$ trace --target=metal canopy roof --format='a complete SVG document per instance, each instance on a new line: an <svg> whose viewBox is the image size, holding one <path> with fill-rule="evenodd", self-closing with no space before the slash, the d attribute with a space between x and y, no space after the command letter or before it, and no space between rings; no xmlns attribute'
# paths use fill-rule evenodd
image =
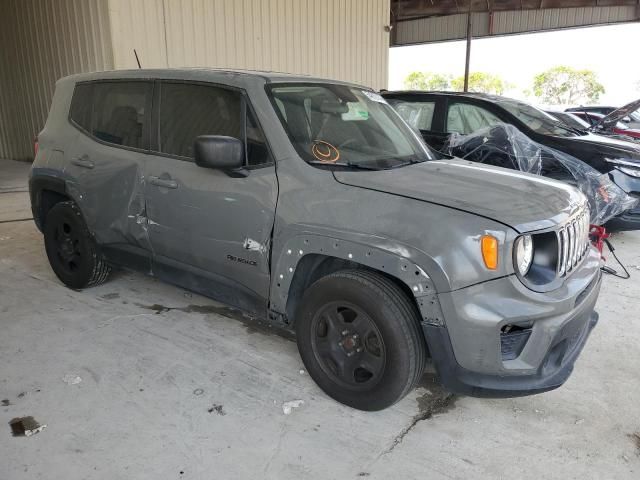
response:
<svg viewBox="0 0 640 480"><path fill-rule="evenodd" d="M390 45L395 46L465 39L467 32L467 15L470 9L472 14L472 36L476 38L609 24L640 21L640 0L443 0L391 0L391 19L393 27Z"/></svg>

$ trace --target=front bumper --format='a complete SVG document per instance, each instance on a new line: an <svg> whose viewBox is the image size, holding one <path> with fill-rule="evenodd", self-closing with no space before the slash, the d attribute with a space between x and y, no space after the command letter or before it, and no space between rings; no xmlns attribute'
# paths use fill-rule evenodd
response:
<svg viewBox="0 0 640 480"><path fill-rule="evenodd" d="M479 397L512 397L534 394L554 389L562 385L571 374L574 364L599 316L594 310L601 284L601 275L596 253L592 252L585 261L581 269L565 282L559 292L544 294L519 289L516 285L517 278L507 277L439 296L445 325L423 324L423 329L432 360L443 385L452 392ZM527 326L531 334L516 358L505 356L500 333L502 327L511 324Z"/></svg>

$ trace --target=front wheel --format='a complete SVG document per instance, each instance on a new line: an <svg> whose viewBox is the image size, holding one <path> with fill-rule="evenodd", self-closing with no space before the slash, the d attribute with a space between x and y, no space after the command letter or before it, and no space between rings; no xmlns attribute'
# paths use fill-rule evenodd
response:
<svg viewBox="0 0 640 480"><path fill-rule="evenodd" d="M296 315L295 324L299 352L310 375L329 396L340 402L357 409L371 411L384 409L402 399L415 385L423 373L426 359L426 347L419 323L419 317L415 306L398 286L384 276L364 270L347 270L334 273L320 279L308 288L303 297Z"/></svg>

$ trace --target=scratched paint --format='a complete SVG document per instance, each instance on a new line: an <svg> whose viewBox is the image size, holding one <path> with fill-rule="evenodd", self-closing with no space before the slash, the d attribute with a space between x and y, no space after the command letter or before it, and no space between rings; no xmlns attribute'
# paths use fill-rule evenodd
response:
<svg viewBox="0 0 640 480"><path fill-rule="evenodd" d="M246 250L252 251L256 251L262 253L266 252L266 246L250 238L246 238L244 241L243 246Z"/></svg>

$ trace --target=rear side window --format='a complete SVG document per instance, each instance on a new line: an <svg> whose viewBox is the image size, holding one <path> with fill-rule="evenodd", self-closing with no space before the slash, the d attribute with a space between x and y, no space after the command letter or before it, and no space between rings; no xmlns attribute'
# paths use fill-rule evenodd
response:
<svg viewBox="0 0 640 480"><path fill-rule="evenodd" d="M432 124L435 107L435 102L408 102L400 100L389 100L389 102L404 120L412 127L419 130L426 131L432 130Z"/></svg>
<svg viewBox="0 0 640 480"><path fill-rule="evenodd" d="M193 147L195 139L202 135L220 135L234 137L240 139L244 138L242 132L243 126L241 93L213 86L190 84L168 83L162 83L160 96L159 141L159 150L163 153L184 157L193 158Z"/></svg>
<svg viewBox="0 0 640 480"><path fill-rule="evenodd" d="M469 134L483 128L492 126L500 122L499 118L484 108L473 105L460 103L449 104L447 119L447 133Z"/></svg>
<svg viewBox="0 0 640 480"><path fill-rule="evenodd" d="M74 90L71 106L70 116L73 122L86 131L91 132L92 96L92 84L77 84Z"/></svg>
<svg viewBox="0 0 640 480"><path fill-rule="evenodd" d="M102 83L95 83L93 87L93 112L90 132L96 138L109 143L136 148L146 148L146 137L144 133L145 127L148 123L151 88L151 84L147 82L106 82Z"/></svg>

